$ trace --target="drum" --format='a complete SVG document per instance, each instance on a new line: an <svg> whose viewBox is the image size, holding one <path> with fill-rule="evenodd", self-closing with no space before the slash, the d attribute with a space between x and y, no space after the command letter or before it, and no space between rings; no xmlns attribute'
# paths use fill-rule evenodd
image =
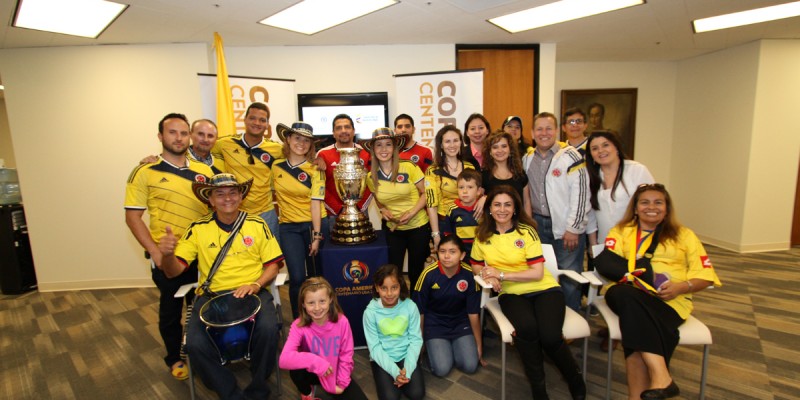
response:
<svg viewBox="0 0 800 400"><path fill-rule="evenodd" d="M250 360L250 345L256 317L261 307L261 301L259 297L253 294L240 298L233 297L233 291L213 297L200 308L200 319L206 326L206 332L219 353L220 362L223 366L229 362L243 359Z"/></svg>

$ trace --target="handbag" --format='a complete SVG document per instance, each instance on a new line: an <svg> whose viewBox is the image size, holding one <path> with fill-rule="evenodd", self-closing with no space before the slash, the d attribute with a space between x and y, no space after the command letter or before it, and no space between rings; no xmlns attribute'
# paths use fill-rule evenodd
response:
<svg viewBox="0 0 800 400"><path fill-rule="evenodd" d="M658 245L658 241L661 230L661 225L659 224L653 234L653 237L650 245L642 257L636 260L632 266L628 259L617 254L612 251L603 251L594 258L595 268L602 276L611 281L619 283L629 283L651 293L658 293L654 286L654 275L651 263L651 260Z"/></svg>

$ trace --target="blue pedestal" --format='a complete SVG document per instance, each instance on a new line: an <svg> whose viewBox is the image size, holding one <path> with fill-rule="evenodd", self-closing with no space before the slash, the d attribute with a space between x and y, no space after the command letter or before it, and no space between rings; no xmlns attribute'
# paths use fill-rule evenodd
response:
<svg viewBox="0 0 800 400"><path fill-rule="evenodd" d="M337 296L338 301L350 323L353 334L355 347L366 347L366 340L364 335L362 318L364 310L372 298L373 275L379 267L388 262L388 248L383 231L377 231L377 239L371 243L352 246L343 246L332 243L328 237L321 251L322 267L322 275L331 283Z"/></svg>

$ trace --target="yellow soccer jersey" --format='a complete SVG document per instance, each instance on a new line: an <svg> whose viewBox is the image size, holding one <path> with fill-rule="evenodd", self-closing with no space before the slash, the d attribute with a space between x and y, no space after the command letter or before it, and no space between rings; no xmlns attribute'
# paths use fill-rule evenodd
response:
<svg viewBox="0 0 800 400"><path fill-rule="evenodd" d="M314 163L303 161L300 165L293 166L285 159L280 159L273 165L272 172L277 201L280 211L279 223L291 223L308 222L312 221L311 212L311 200L320 200L321 215L324 219L327 214L324 206L325 192L325 174L320 172Z"/></svg>
<svg viewBox="0 0 800 400"><path fill-rule="evenodd" d="M536 231L533 227L520 223L518 228L502 234L494 233L485 243L476 239L471 252L472 264L482 267L488 265L500 271L509 272L517 272L526 270L532 265L544 261L540 240ZM544 275L540 281L518 282L503 281L500 296L507 293L514 294L523 294L536 292L559 286L559 284L544 266Z"/></svg>
<svg viewBox="0 0 800 400"><path fill-rule="evenodd" d="M453 206L455 200L458 199L457 182L457 177L452 176L443 169L437 166L431 166L425 174L426 203L428 208L437 207L439 216L445 217L448 209ZM474 167L470 162L463 161L463 169L474 169Z"/></svg>
<svg viewBox="0 0 800 400"><path fill-rule="evenodd" d="M233 290L245 284L254 282L262 275L264 265L280 262L284 259L278 243L266 224L259 216L248 215L226 255L224 260L212 279L210 290L214 292ZM200 283L204 282L221 248L228 241L230 226L223 228L215 218L213 213L192 223L178 243L174 254L186 265L191 264L194 260L198 260L199 279Z"/></svg>
<svg viewBox="0 0 800 400"><path fill-rule="evenodd" d="M220 138L212 150L212 156L224 160L225 172L234 174L239 181L243 182L252 178L254 181L249 193L242 203L241 209L253 215L259 214L274 209L272 191L272 176L271 169L276 159L283 157L281 144L264 139L258 144L251 148L243 141L243 135ZM250 162L252 155L252 165Z"/></svg>
<svg viewBox="0 0 800 400"><path fill-rule="evenodd" d="M377 167L372 169L366 179L369 189L383 206L389 209L396 218L413 207L421 196L415 184L424 179L421 169L410 161L400 160L397 176L387 176ZM429 222L427 211L423 208L405 225L399 226L393 221L386 222L389 229L408 230L420 227ZM378 173L378 189L374 187L372 173Z"/></svg>
<svg viewBox="0 0 800 400"><path fill-rule="evenodd" d="M211 154L208 155L211 157L211 163L212 171L216 174L225 172L225 168L223 160L217 157L215 157ZM191 159L191 160L203 163L207 165L204 161L197 158L193 152L190 147L189 151L187 151L187 158Z"/></svg>
<svg viewBox="0 0 800 400"><path fill-rule="evenodd" d="M701 242L690 229L682 227L678 233L677 241L660 242L655 251L651 260L652 269L655 274L663 274L670 280L676 282L683 282L695 278L710 281L716 287L721 285L709 258ZM621 227L616 226L610 230L605 242L606 249L630 260L642 257L652 242L652 235L648 236L637 249L638 226L634 224ZM692 294L682 294L666 302L684 319L688 318L693 308Z"/></svg>
<svg viewBox="0 0 800 400"><path fill-rule="evenodd" d="M147 210L149 214L149 230L152 238L157 244L165 233L165 228L168 224L176 236L181 235L192 222L209 213L209 208L194 195L191 188L193 182L205 182L213 175L211 168L205 164L187 159L187 167L178 167L166 161L159 156L156 162L137 166L130 174L126 186L125 209L136 210Z"/></svg>

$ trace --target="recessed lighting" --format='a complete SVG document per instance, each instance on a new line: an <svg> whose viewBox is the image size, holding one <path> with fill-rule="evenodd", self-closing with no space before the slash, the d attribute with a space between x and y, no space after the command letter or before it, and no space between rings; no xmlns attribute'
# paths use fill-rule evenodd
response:
<svg viewBox="0 0 800 400"><path fill-rule="evenodd" d="M489 22L511 33L515 33L586 17L637 5L644 4L645 0L563 0L490 19Z"/></svg>
<svg viewBox="0 0 800 400"><path fill-rule="evenodd" d="M775 20L794 17L800 15L800 1L744 11L700 19L692 21L693 26L695 33L699 33L753 24Z"/></svg>
<svg viewBox="0 0 800 400"><path fill-rule="evenodd" d="M91 38L97 38L129 5L100 0L19 0L12 26L37 30Z"/></svg>
<svg viewBox="0 0 800 400"><path fill-rule="evenodd" d="M394 0L374 0L370 1L358 0L305 0L276 14L259 21L259 23L300 33L311 35L321 31L395 4L400 1Z"/></svg>

